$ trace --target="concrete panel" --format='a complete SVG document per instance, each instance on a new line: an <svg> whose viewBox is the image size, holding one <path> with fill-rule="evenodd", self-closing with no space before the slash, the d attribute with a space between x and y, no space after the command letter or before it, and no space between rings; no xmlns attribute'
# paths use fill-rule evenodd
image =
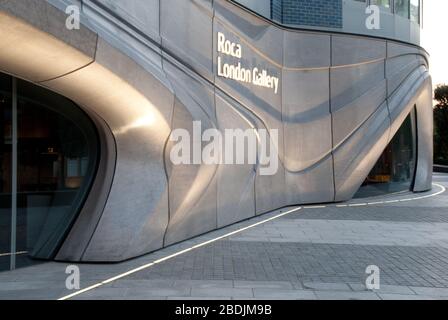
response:
<svg viewBox="0 0 448 320"><path fill-rule="evenodd" d="M316 68L322 68L329 67L331 63L331 50L330 35L318 33L311 33L288 31L284 31L284 59L283 64L285 68L303 68L307 69Z"/></svg>
<svg viewBox="0 0 448 320"><path fill-rule="evenodd" d="M159 36L159 4L160 0L98 0L97 2L108 8L119 16L128 23L132 25L148 36L155 37Z"/></svg>
<svg viewBox="0 0 448 320"><path fill-rule="evenodd" d="M332 66L341 66L355 64L365 63L377 60L384 60L386 57L386 41L382 40L375 40L366 38L345 36L336 36L332 36Z"/></svg>
<svg viewBox="0 0 448 320"><path fill-rule="evenodd" d="M84 1L82 6L81 19L89 28L96 31L101 38L112 46L116 48L149 72L168 88L170 84L166 82L166 78L162 71L162 52L160 48L161 41L158 29L153 31L158 33L144 33L134 26L132 21L128 22L120 15L120 10L113 10L98 3L99 2ZM158 19L158 6L156 6L157 16ZM141 10L148 10L148 6ZM152 15L148 15L148 19L152 17ZM53 2L59 0L52 0Z"/></svg>
<svg viewBox="0 0 448 320"><path fill-rule="evenodd" d="M83 27L78 31L71 33L65 28L65 17L55 8L42 1L21 0L17 1L0 1L0 36L2 40L0 46L0 69L5 72L36 82L52 79L78 69L92 62L95 56L96 44L96 34ZM30 57L39 57L38 60Z"/></svg>
<svg viewBox="0 0 448 320"><path fill-rule="evenodd" d="M392 58L398 56L406 55L411 54L418 54L419 52L419 48L411 45L407 45L405 44L392 41L387 41L387 58Z"/></svg>
<svg viewBox="0 0 448 320"><path fill-rule="evenodd" d="M66 26L67 15L65 13L44 1L38 0L0 0L0 11L6 14L19 18L40 31L50 34L70 47L75 49L89 58L94 58L95 54L97 37L95 33L90 30L84 25L80 24L80 29L69 30ZM21 42L27 42L28 49L33 48L32 38L34 34L29 34L27 39ZM4 39L2 36L2 45L5 44ZM71 3L78 4L76 0ZM55 50L52 54L60 52ZM16 47L20 42L16 42L15 45ZM27 29L30 31L36 31ZM5 25L6 28L6 20Z"/></svg>
<svg viewBox="0 0 448 320"><path fill-rule="evenodd" d="M374 86L364 94L350 103L333 112L333 143L335 149L342 143L369 118L386 99L386 80L383 80Z"/></svg>
<svg viewBox="0 0 448 320"><path fill-rule="evenodd" d="M288 205L290 203L287 202L286 195L285 173L285 169L282 162L279 161L278 166L277 172L273 175L261 175L258 167L255 183L255 187L256 213L257 215L271 211Z"/></svg>
<svg viewBox="0 0 448 320"><path fill-rule="evenodd" d="M199 164L195 165L173 165L172 163L167 171L169 182L169 193L170 219L164 245L169 245L217 228L216 197L216 174L218 169L218 165L203 165ZM173 120L173 129L183 128L187 130L193 138L193 121L201 121L203 131L214 126L197 110L192 110L191 101L188 108L179 102L176 102L175 110ZM170 160L170 152L174 142L170 142L167 147L165 158L168 167Z"/></svg>
<svg viewBox="0 0 448 320"><path fill-rule="evenodd" d="M390 122L388 114L387 104L385 102L347 141L334 151L334 162L336 195L336 201L343 201L352 198L363 182L368 174L375 164L388 143Z"/></svg>
<svg viewBox="0 0 448 320"><path fill-rule="evenodd" d="M286 197L288 205L317 203L334 202L334 196L333 167L333 161L331 155L319 163L319 164L301 172L295 172L285 171Z"/></svg>
<svg viewBox="0 0 448 320"><path fill-rule="evenodd" d="M386 62L386 76L388 80L388 92L390 96L392 94L410 74L418 68L420 63L416 55L404 55L389 59Z"/></svg>
<svg viewBox="0 0 448 320"><path fill-rule="evenodd" d="M219 21L223 25L229 29L237 30L243 41L255 48L264 54L267 59L272 60L273 64L281 65L283 61L283 30L274 26L268 22L240 9L227 0L214 0L215 17L215 21Z"/></svg>
<svg viewBox="0 0 448 320"><path fill-rule="evenodd" d="M161 8L160 12L161 16L161 29L162 47L199 73L210 80L213 80L213 64L212 59L213 55L212 51L213 45L210 40L213 38L213 24L212 19L213 13L211 0L201 0L197 1L189 0L164 0L160 2Z"/></svg>
<svg viewBox="0 0 448 320"><path fill-rule="evenodd" d="M417 117L418 153L417 156L417 166L413 192L421 192L429 190L432 188L432 177L433 155L433 137L434 127L432 104L433 103L432 96L432 81L428 74L426 74L425 81L422 86L422 91L416 103Z"/></svg>
<svg viewBox="0 0 448 320"><path fill-rule="evenodd" d="M371 90L372 86L381 83L384 79L384 61L370 63L348 67L335 68L331 69L331 110L334 112L352 102L363 95L370 90Z"/></svg>
<svg viewBox="0 0 448 320"><path fill-rule="evenodd" d="M395 134L409 113L411 105L415 104L415 100L416 94L420 89L421 85L423 81L423 77L419 69L417 69L411 74L406 79L393 94L389 97L388 101L390 116L392 122L391 133L391 137Z"/></svg>
<svg viewBox="0 0 448 320"><path fill-rule="evenodd" d="M328 156L331 152L332 144L331 121L329 98L329 71L324 69L323 70L305 71L284 71L283 76L283 113L285 153L285 166L287 170L294 172L302 171L318 163Z"/></svg>
<svg viewBox="0 0 448 320"><path fill-rule="evenodd" d="M255 181L257 165L252 165L247 163L239 165L226 164L219 166L218 179L217 207L218 219L218 228L250 217L255 216ZM237 112L232 105L217 94L216 99L216 105L219 128L223 133L227 129L240 129L244 130L254 128L255 124L251 119L243 118L241 113ZM224 151L223 157L227 156Z"/></svg>
<svg viewBox="0 0 448 320"><path fill-rule="evenodd" d="M217 228L216 196L217 192L216 185L218 165L209 165L202 163L195 164L174 164L171 160L171 148L178 142L170 141L167 145L165 155L165 165L169 181L169 225L166 233L164 245L168 245ZM165 64L165 69L176 93L176 101L172 124L173 130L181 128L187 130L192 138L194 137L193 121L200 121L201 127L201 135L205 130L217 127L214 109L214 95L213 88L209 85L202 84L192 77L187 76L184 72L169 64ZM193 143L200 147L201 152L207 143L198 143L191 141L189 150L193 153ZM191 162L193 163L193 157L189 157Z"/></svg>
<svg viewBox="0 0 448 320"><path fill-rule="evenodd" d="M420 47L418 51L419 57L419 58L424 60L425 62L425 64L428 70L429 67L429 59L430 57L428 52L421 48Z"/></svg>

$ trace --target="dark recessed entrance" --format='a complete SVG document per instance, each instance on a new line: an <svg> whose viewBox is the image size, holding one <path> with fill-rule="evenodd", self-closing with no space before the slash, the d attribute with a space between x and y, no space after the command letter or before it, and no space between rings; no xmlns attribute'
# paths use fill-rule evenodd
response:
<svg viewBox="0 0 448 320"><path fill-rule="evenodd" d="M97 134L93 124L84 112L68 99L42 88L0 73L0 271L25 265L31 262L30 257L46 259L53 257L81 208L96 171L98 150ZM17 148L13 147L17 138Z"/></svg>
<svg viewBox="0 0 448 320"><path fill-rule="evenodd" d="M356 198L375 196L392 193L411 190L413 186L414 176L416 165L416 142L415 109L408 116L392 140L389 144L355 196Z"/></svg>

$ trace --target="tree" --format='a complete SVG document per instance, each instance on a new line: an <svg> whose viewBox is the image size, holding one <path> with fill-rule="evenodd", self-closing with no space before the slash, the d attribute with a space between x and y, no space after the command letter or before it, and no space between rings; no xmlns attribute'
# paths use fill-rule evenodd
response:
<svg viewBox="0 0 448 320"><path fill-rule="evenodd" d="M434 159L436 164L443 164L448 165L448 85L439 85L435 90L434 99L438 102L434 109Z"/></svg>

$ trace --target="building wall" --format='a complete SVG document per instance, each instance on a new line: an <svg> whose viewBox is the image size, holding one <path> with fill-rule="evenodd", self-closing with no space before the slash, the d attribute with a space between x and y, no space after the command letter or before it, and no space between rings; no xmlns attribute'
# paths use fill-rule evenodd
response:
<svg viewBox="0 0 448 320"><path fill-rule="evenodd" d="M250 0L241 0L237 1L244 6L265 17L270 17L271 13L271 4L270 0L267 1L263 0L256 1Z"/></svg>
<svg viewBox="0 0 448 320"><path fill-rule="evenodd" d="M332 28L342 28L343 17L342 6L342 0L274 0L273 2L281 2L282 12L282 17L281 22L288 25L297 25Z"/></svg>
<svg viewBox="0 0 448 320"><path fill-rule="evenodd" d="M239 3L264 17L271 19L279 23L299 28L317 30L324 30L329 31L334 30L348 33L359 34L381 37L398 40L418 45L420 42L420 24L400 15L392 13L390 9L385 7L380 7L380 29L370 29L366 28L366 2L354 0L235 0L233 1ZM261 6L265 8L270 5L270 12L266 14L266 9L261 11L257 9Z"/></svg>
<svg viewBox="0 0 448 320"><path fill-rule="evenodd" d="M283 0L270 0L271 4L271 14L270 18L275 21L282 23L283 21Z"/></svg>
<svg viewBox="0 0 448 320"><path fill-rule="evenodd" d="M414 191L431 189L432 137L431 81L428 72L428 57L425 51L417 47L388 40L326 32L318 33L281 28L225 0L155 0L151 8L156 12L143 24L131 17L148 8L146 3L135 1L135 7L117 6L121 2L83 0L81 30L70 32L65 29L65 10L68 0L8 0L0 3L0 35L7 49L0 51L0 69L56 91L73 100L98 121L98 129L113 150L104 158L113 164L97 180L97 187L86 201L97 205L84 208L57 255L57 259L75 261L120 261L143 254L217 228L279 208L290 205L348 200L353 196L414 105L418 112L419 160ZM192 134L192 121L201 121L203 129L255 128L279 131L279 171L271 176L260 175L260 165L172 165L169 156L172 146L167 139L175 128L185 129ZM217 76L217 31L242 46L241 64L249 68L257 66L264 68L280 79L279 93ZM236 63L239 59L226 57L227 61ZM114 179L104 180L110 173ZM107 195L98 202L98 195Z"/></svg>

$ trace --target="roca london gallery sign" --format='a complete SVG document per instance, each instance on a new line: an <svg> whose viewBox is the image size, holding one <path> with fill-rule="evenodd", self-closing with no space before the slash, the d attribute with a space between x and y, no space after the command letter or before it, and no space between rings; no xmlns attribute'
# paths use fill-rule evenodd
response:
<svg viewBox="0 0 448 320"><path fill-rule="evenodd" d="M218 53L217 64L217 72L218 76L244 83L250 83L256 86L267 88L273 90L276 95L279 89L279 78L269 74L267 70L255 67L251 69L244 68L239 60L237 64L231 64L223 62L223 59L221 55L225 55L240 59L242 58L242 48L241 44L235 43L227 40L224 34L218 31L217 36L217 49Z"/></svg>

